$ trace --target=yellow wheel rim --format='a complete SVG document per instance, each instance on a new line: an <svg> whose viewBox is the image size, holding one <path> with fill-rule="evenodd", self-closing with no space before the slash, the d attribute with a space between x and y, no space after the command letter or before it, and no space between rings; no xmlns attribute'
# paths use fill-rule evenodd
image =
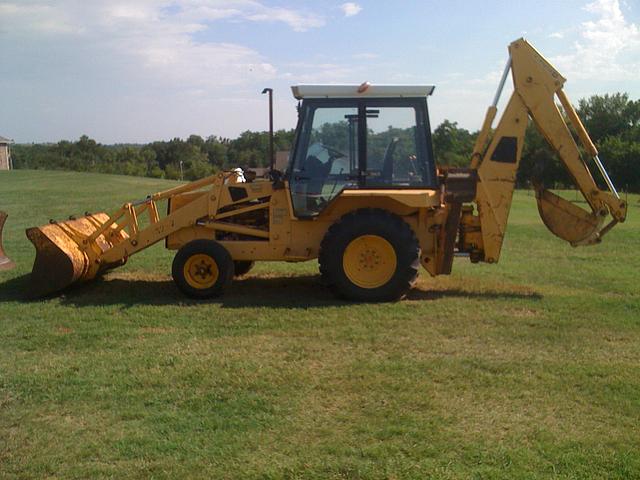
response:
<svg viewBox="0 0 640 480"><path fill-rule="evenodd" d="M219 271L216 262L211 256L204 254L197 254L190 257L185 263L183 271L185 280L192 288L201 289L211 288L217 282L219 275Z"/></svg>
<svg viewBox="0 0 640 480"><path fill-rule="evenodd" d="M393 247L385 238L375 235L363 235L351 241L345 250L343 256L343 268L347 277L351 282L359 287L369 289L379 288L391 280L397 268L397 257Z"/></svg>

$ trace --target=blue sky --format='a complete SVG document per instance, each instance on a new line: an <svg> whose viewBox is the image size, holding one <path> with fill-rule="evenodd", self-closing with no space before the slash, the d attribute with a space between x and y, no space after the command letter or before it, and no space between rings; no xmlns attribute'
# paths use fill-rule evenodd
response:
<svg viewBox="0 0 640 480"><path fill-rule="evenodd" d="M487 106L491 100L506 58L508 42L525 35L569 80L565 90L574 101L589 95L623 91L640 98L640 3L636 0L489 0L477 1L359 0L355 2L293 0L0 0L0 90L2 97L0 134L22 142L54 141L88 135L104 143L149 141L197 134L234 137L244 130L264 130L267 124L266 99L259 94L266 85L275 89L276 128L295 127L295 104L288 86L298 83L429 83L438 86L430 102L433 126L448 118L469 129L478 129Z"/></svg>

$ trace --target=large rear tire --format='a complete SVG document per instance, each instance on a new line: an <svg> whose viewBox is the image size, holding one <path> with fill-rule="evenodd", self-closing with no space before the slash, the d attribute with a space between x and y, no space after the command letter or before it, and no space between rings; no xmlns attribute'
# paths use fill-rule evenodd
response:
<svg viewBox="0 0 640 480"><path fill-rule="evenodd" d="M420 253L418 242L411 227L399 217L387 211L379 209L362 209L345 215L328 230L321 244L319 256L320 270L325 284L329 285L337 295L351 300L369 302L395 301L405 296L415 283L418 274Z"/></svg>
<svg viewBox="0 0 640 480"><path fill-rule="evenodd" d="M238 260L240 261L234 261L234 277L241 277L245 275L254 267L255 263L254 261L244 261Z"/></svg>
<svg viewBox="0 0 640 480"><path fill-rule="evenodd" d="M231 255L224 247L214 240L201 239L192 241L182 247L175 256L172 267L172 274L174 281L178 287L186 296L197 299L206 299L219 296L232 281L234 274L234 266Z"/></svg>

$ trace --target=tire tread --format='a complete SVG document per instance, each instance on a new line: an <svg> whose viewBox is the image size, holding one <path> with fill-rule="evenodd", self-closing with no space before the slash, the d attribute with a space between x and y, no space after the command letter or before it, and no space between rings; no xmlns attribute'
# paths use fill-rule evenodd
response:
<svg viewBox="0 0 640 480"><path fill-rule="evenodd" d="M374 208L366 208L353 211L343 216L328 229L321 243L318 259L320 271L324 284L330 287L336 295L352 300L361 301L395 301L401 299L414 285L418 275L420 250L417 238L411 227L400 217L386 210ZM398 260L398 270L389 283L376 289L369 290L360 288L348 281L343 272L341 249L341 244L347 241L365 233L368 229L372 229L375 235L377 231L384 230L385 234L393 238L389 239L394 246Z"/></svg>

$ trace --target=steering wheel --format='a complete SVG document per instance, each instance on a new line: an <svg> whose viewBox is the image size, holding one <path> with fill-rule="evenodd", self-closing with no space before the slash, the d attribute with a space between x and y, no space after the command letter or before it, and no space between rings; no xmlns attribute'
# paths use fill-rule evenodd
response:
<svg viewBox="0 0 640 480"><path fill-rule="evenodd" d="M330 156L330 160L328 161L332 161L338 158L346 157L346 155L338 150L323 144L319 144L325 149L326 149Z"/></svg>

